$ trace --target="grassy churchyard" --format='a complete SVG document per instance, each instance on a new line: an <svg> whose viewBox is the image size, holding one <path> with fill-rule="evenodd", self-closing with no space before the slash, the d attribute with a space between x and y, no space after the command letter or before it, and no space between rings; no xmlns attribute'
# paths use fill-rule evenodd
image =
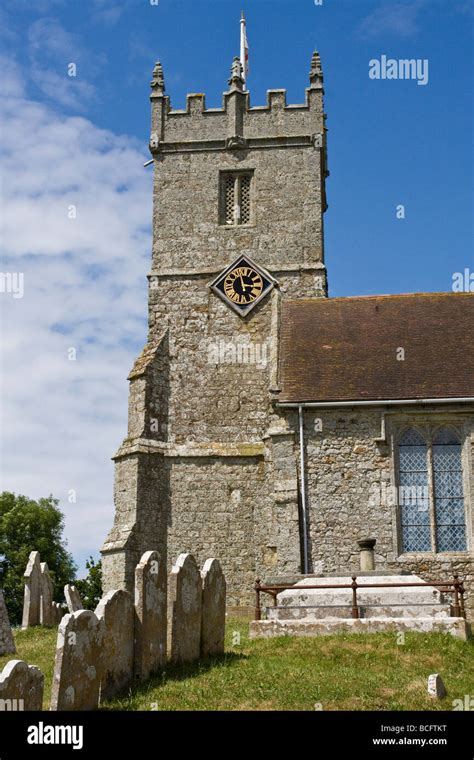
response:
<svg viewBox="0 0 474 760"><path fill-rule="evenodd" d="M232 618L227 621L226 655L179 666L170 666L147 682L103 705L101 709L118 710L434 710L453 710L453 700L464 700L465 696L474 694L474 640L465 643L446 634L407 633L403 638L394 633L351 635L340 634L324 637L303 639L284 637L274 639L250 641L248 637L248 621ZM45 676L45 709L49 708L57 630L37 627L24 631L14 629L17 654L0 657L0 671L10 659L21 659L40 667ZM436 672L442 675L448 694L444 700L432 700L427 695L427 675Z"/></svg>

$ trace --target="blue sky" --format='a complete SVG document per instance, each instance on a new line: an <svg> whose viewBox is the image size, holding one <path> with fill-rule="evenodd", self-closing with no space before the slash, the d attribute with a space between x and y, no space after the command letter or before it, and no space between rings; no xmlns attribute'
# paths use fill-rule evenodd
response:
<svg viewBox="0 0 474 760"><path fill-rule="evenodd" d="M208 107L220 106L233 56L238 53L240 9L246 12L250 55L249 87L252 105L264 104L267 88L287 88L289 103L303 102L312 50L320 50L325 78L329 154L328 209L326 216L326 258L331 296L451 290L453 272L474 268L472 245L473 179L473 3L467 0L324 0L320 6L312 0L159 0L157 6L143 0L4 0L2 18L2 144L4 221L2 231L3 271L25 272L25 296L19 300L1 293L4 322L3 360L10 373L3 375L4 417L2 486L34 497L54 492L66 513L68 544L81 564L89 553L95 554L113 518L111 456L126 432L126 375L146 336L146 278L150 258L151 170L143 169L149 133L149 84L155 59L163 62L167 92L175 108L182 108L187 92L205 92ZM368 61L382 57L429 59L429 81L425 87L412 80L371 80ZM406 219L396 219L397 204L404 204ZM71 221L66 212L71 204L77 207L77 218ZM77 77L67 77L70 62L77 65ZM66 358L71 346L77 350L77 361Z"/></svg>

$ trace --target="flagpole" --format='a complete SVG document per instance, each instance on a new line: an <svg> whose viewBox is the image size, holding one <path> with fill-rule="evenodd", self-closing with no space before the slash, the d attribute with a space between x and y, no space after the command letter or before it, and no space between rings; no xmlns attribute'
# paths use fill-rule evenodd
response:
<svg viewBox="0 0 474 760"><path fill-rule="evenodd" d="M246 68L246 23L244 13L245 12L241 11L240 30L240 59L242 67L242 75L244 82L243 89L246 90L246 76L247 72Z"/></svg>

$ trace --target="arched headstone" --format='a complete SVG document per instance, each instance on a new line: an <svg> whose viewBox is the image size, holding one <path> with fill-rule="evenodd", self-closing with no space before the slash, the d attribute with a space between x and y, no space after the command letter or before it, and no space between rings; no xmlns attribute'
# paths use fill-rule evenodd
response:
<svg viewBox="0 0 474 760"><path fill-rule="evenodd" d="M226 588L226 582L219 561L213 558L206 560L201 573L202 581L202 615L201 638L201 655L206 656L216 654L222 654L224 650L225 626Z"/></svg>
<svg viewBox="0 0 474 760"><path fill-rule="evenodd" d="M180 554L170 574L169 591L169 617L168 644L169 656L173 662L184 662L198 659L200 654L202 600L202 585L200 571L192 554Z"/></svg>
<svg viewBox="0 0 474 760"><path fill-rule="evenodd" d="M165 565L158 552L154 551L147 551L142 557L135 571L135 596L134 600L135 612L135 666L135 678L143 680L161 668L166 661L167 603L167 578Z"/></svg>

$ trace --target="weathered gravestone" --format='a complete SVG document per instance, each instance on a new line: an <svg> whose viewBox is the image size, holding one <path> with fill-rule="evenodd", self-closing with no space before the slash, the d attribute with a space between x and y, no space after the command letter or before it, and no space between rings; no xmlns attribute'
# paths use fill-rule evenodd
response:
<svg viewBox="0 0 474 760"><path fill-rule="evenodd" d="M102 673L100 695L101 700L111 697L131 684L133 676L134 640L134 609L131 594L124 590L112 590L101 599L95 611L97 618L104 621L104 629Z"/></svg>
<svg viewBox="0 0 474 760"><path fill-rule="evenodd" d="M94 612L87 610L82 610L65 616L59 626L54 671L51 701L51 710L91 710L98 708L102 668L102 650L104 638L104 622L98 619Z"/></svg>
<svg viewBox="0 0 474 760"><path fill-rule="evenodd" d="M173 662L184 662L199 659L200 653L202 598L202 587L201 576L194 557L190 554L181 554L178 558L170 573L168 613L169 617L168 640L168 650L170 658Z"/></svg>
<svg viewBox="0 0 474 760"><path fill-rule="evenodd" d="M53 615L55 622L55 624L59 624L61 622L62 618L64 615L64 611L63 607L61 603L55 602L52 603L53 611Z"/></svg>
<svg viewBox="0 0 474 760"><path fill-rule="evenodd" d="M0 674L0 711L11 710L21 710L30 711L42 709L44 685L44 677L40 670L34 666L29 666L26 662L19 660L10 660Z"/></svg>
<svg viewBox="0 0 474 760"><path fill-rule="evenodd" d="M76 587L74 585L66 584L64 587L64 593L69 612L72 613L82 609L84 609L80 594Z"/></svg>
<svg viewBox="0 0 474 760"><path fill-rule="evenodd" d="M0 589L0 655L15 653L16 651L8 615L2 591Z"/></svg>
<svg viewBox="0 0 474 760"><path fill-rule="evenodd" d="M226 589L226 582L219 561L213 558L206 560L201 573L202 581L202 614L201 637L201 657L224 653L225 623Z"/></svg>
<svg viewBox="0 0 474 760"><path fill-rule="evenodd" d="M22 623L22 628L25 629L31 626L39 625L40 619L41 577L41 571L40 554L36 550L30 553L24 576L25 580L24 595L24 601Z"/></svg>
<svg viewBox="0 0 474 760"><path fill-rule="evenodd" d="M45 562L40 565L41 569L40 590L40 625L51 627L56 624L56 614L54 609L53 611L53 592L54 588L47 563Z"/></svg>
<svg viewBox="0 0 474 760"><path fill-rule="evenodd" d="M134 645L135 652L134 659L135 678L143 680L164 665L166 661L167 613L167 581L166 566L157 551L147 551L142 557L135 571L135 593L134 604L135 608Z"/></svg>

